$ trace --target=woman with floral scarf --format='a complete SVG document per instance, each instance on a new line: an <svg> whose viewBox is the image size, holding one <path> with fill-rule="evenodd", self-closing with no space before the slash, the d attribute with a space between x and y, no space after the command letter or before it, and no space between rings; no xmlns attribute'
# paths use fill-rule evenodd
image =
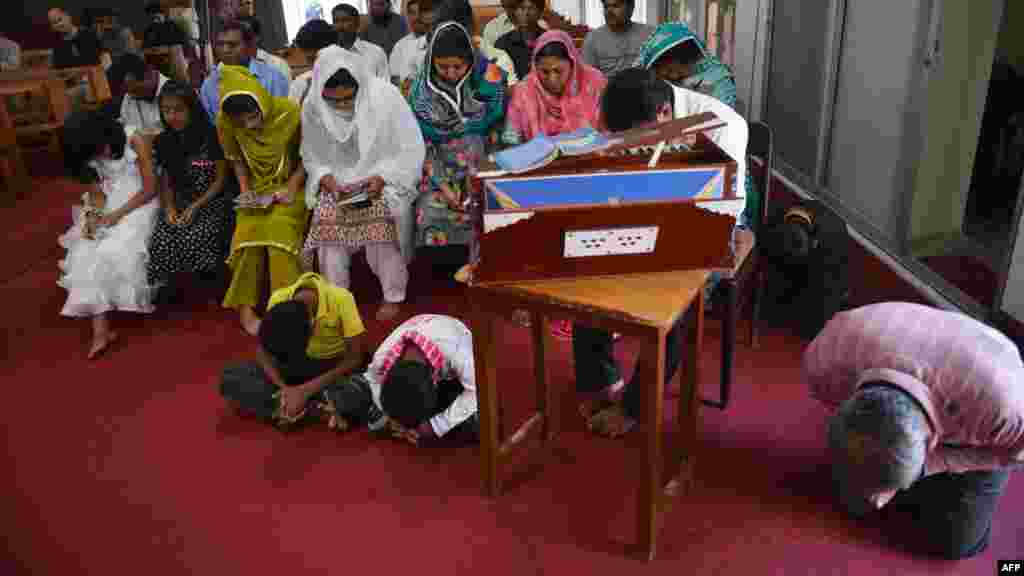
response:
<svg viewBox="0 0 1024 576"><path fill-rule="evenodd" d="M467 185L468 178L486 152L489 136L504 119L506 75L497 65L478 54L466 29L456 22L448 21L437 25L429 42L423 66L414 82L409 100L422 132L427 148L423 177L420 184L421 194L416 207L417 229L417 246L463 245L472 243L473 227L466 209L468 200Z"/></svg>

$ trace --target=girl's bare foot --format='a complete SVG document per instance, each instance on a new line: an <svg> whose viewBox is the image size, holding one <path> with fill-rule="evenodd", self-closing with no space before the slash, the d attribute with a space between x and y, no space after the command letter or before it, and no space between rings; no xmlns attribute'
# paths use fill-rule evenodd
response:
<svg viewBox="0 0 1024 576"><path fill-rule="evenodd" d="M587 421L591 420L594 416L603 411L616 405L624 385L624 381L620 380L615 383L580 403L578 410L580 415Z"/></svg>
<svg viewBox="0 0 1024 576"><path fill-rule="evenodd" d="M118 335L114 332L106 332L108 333L94 335L93 339L87 358L91 360L96 358L117 340Z"/></svg>
<svg viewBox="0 0 1024 576"><path fill-rule="evenodd" d="M516 323L522 327L527 328L531 327L531 320L529 312L526 310L520 309L513 312L513 318Z"/></svg>
<svg viewBox="0 0 1024 576"><path fill-rule="evenodd" d="M389 321L398 315L401 310L399 303L392 303L384 302L379 308L376 315L376 319L380 321Z"/></svg>
<svg viewBox="0 0 1024 576"><path fill-rule="evenodd" d="M261 322L260 318L255 313L251 307L241 307L239 313L242 326L246 333L252 336L257 336Z"/></svg>
<svg viewBox="0 0 1024 576"><path fill-rule="evenodd" d="M605 436L611 438L617 438L631 431L636 426L636 421L625 414L622 408L621 404L616 404L598 413L588 420L587 426L590 431L598 435Z"/></svg>

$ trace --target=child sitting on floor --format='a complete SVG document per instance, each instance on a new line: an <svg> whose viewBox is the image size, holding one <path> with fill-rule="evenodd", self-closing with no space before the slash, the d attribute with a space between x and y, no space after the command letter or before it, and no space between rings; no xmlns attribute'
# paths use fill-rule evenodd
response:
<svg viewBox="0 0 1024 576"><path fill-rule="evenodd" d="M278 424L294 423L303 417L311 406L323 406L327 412L334 412L327 389L358 369L365 361L364 327L353 297L349 291L330 284L314 273L303 274L294 284L275 291L268 302L268 311L259 328L256 359L226 366L219 386L222 396L241 408ZM329 423L331 427L346 427L346 421L332 417Z"/></svg>
<svg viewBox="0 0 1024 576"><path fill-rule="evenodd" d="M146 313L152 312L153 287L147 282L146 267L149 256L147 248L153 230L158 208L150 145L131 127L125 127L102 112L74 115L66 124L64 147L65 162L70 173L91 188L83 197L83 205L73 208L73 226L57 240L67 251L65 258L58 263L62 273L57 283L69 293L61 312L63 316L91 318L93 333L88 358L93 359L115 342L117 335L109 326L108 313L115 310Z"/></svg>
<svg viewBox="0 0 1024 576"><path fill-rule="evenodd" d="M338 417L355 418L367 421L371 430L384 432L415 445L446 436L467 436L476 441L479 431L472 335L467 327L455 318L439 315L419 315L407 320L392 332L379 347L365 372L346 381L345 385L332 388L326 393Z"/></svg>

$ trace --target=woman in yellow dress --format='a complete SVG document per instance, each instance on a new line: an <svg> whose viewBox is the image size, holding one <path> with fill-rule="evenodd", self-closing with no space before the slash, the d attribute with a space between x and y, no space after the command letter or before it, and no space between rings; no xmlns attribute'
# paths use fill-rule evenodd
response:
<svg viewBox="0 0 1024 576"><path fill-rule="evenodd" d="M225 155L238 179L240 192L237 209L237 221L227 262L232 272L232 279L222 306L239 310L242 326L249 334L256 335L261 321L255 311L260 299L264 276L268 266L271 291L293 284L301 272L300 249L304 238L307 215L302 188L305 176L299 156L301 110L297 104L285 98L273 98L248 69L237 66L222 66L220 87L221 107L217 127Z"/></svg>

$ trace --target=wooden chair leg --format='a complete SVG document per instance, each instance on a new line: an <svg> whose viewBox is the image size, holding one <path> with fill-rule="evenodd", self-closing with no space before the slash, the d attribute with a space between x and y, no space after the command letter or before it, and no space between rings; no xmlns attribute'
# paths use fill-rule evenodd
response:
<svg viewBox="0 0 1024 576"><path fill-rule="evenodd" d="M763 280L762 269L758 261L757 268L754 273L754 284L751 297L751 308L749 334L749 346L754 349L759 349L759 339L760 317L761 307L763 295Z"/></svg>

